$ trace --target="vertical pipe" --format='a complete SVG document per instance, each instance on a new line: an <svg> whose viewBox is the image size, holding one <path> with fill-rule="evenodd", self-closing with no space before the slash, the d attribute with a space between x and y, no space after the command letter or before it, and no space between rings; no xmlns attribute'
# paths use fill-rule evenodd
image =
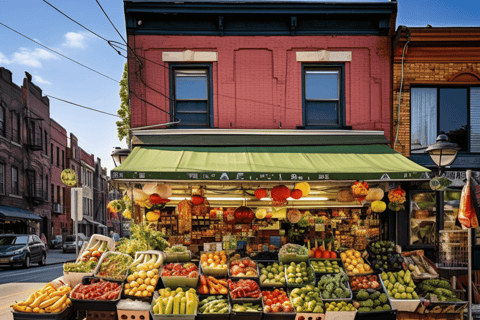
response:
<svg viewBox="0 0 480 320"><path fill-rule="evenodd" d="M472 249L471 228L468 228L468 299L469 303L468 314L468 319L471 320L472 318L472 267Z"/></svg>

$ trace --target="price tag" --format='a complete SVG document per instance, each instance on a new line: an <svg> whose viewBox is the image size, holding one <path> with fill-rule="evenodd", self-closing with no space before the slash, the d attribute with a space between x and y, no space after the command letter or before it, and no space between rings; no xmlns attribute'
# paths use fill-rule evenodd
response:
<svg viewBox="0 0 480 320"><path fill-rule="evenodd" d="M323 224L315 224L315 231L317 232L321 232L325 231L325 225Z"/></svg>
<svg viewBox="0 0 480 320"><path fill-rule="evenodd" d="M336 227L336 221L331 221L331 225L334 230Z"/></svg>

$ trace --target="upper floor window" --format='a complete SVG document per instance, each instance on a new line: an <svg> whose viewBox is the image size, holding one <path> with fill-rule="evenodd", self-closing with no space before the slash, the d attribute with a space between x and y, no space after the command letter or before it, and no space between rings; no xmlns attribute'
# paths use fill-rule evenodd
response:
<svg viewBox="0 0 480 320"><path fill-rule="evenodd" d="M438 135L442 133L446 134L451 142L458 144L463 152L480 152L480 121L478 121L480 114L480 87L463 88L461 87L450 88L444 87L436 88L430 87L426 88L416 87L411 89L411 153L425 153L425 149L431 144L435 142Z"/></svg>
<svg viewBox="0 0 480 320"><path fill-rule="evenodd" d="M12 111L11 114L11 119L12 137L12 141L17 142L15 143L20 143L20 137L21 133L20 124L20 115Z"/></svg>
<svg viewBox="0 0 480 320"><path fill-rule="evenodd" d="M62 155L62 169L65 169L65 153L63 149L61 153Z"/></svg>
<svg viewBox="0 0 480 320"><path fill-rule="evenodd" d="M343 126L344 95L342 87L343 66L336 66L332 65L326 66L316 66L304 65L303 70L303 108L304 126L309 127L315 127L334 128Z"/></svg>
<svg viewBox="0 0 480 320"><path fill-rule="evenodd" d="M211 77L208 67L198 68L181 68L173 67L173 79L171 79L173 100L172 103L172 113L176 118L180 119L180 123L176 126L185 127L211 127L213 123L213 119L211 103L212 99L211 94ZM174 118L173 121L179 121Z"/></svg>
<svg viewBox="0 0 480 320"><path fill-rule="evenodd" d="M56 163L57 167L60 167L60 151L58 145L56 148Z"/></svg>
<svg viewBox="0 0 480 320"><path fill-rule="evenodd" d="M51 143L51 147L50 160L51 164L54 164L54 157L53 159L54 152L54 148L53 143Z"/></svg>
<svg viewBox="0 0 480 320"><path fill-rule="evenodd" d="M5 194L5 164L1 162L0 163L0 194Z"/></svg>
<svg viewBox="0 0 480 320"><path fill-rule="evenodd" d="M6 134L6 110L4 106L0 104L0 135L5 136Z"/></svg>
<svg viewBox="0 0 480 320"><path fill-rule="evenodd" d="M13 166L12 165L12 170L11 183L12 181L11 189L11 193L14 195L19 195L19 191L18 176L18 168Z"/></svg>
<svg viewBox="0 0 480 320"><path fill-rule="evenodd" d="M48 155L48 137L46 129L44 132L44 147L45 155Z"/></svg>

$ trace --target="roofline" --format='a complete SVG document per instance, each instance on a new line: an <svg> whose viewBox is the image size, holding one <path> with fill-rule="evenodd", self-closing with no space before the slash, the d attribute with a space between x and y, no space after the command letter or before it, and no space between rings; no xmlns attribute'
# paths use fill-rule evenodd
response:
<svg viewBox="0 0 480 320"><path fill-rule="evenodd" d="M474 26L466 27L411 27L400 25L398 27L392 44L393 48L397 47L398 45L402 45L407 41L408 33L409 33L410 46L415 46L415 44L423 46L438 46L439 44L458 43L463 43L471 46L476 43L480 45L480 27L472 27Z"/></svg>
<svg viewBox="0 0 480 320"><path fill-rule="evenodd" d="M156 136L169 135L251 135L290 135L307 136L312 135L319 136L324 135L324 136L347 135L358 136L356 135L365 136L383 136L385 131L381 130L376 131L370 130L316 130L282 130L250 129L246 130L238 129L190 129L186 130L170 129L139 130L138 130L133 129L132 134L137 136L158 135Z"/></svg>

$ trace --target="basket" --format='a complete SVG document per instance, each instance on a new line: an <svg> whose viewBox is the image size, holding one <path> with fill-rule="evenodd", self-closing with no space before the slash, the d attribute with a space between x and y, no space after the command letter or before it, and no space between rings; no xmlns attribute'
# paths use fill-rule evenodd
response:
<svg viewBox="0 0 480 320"><path fill-rule="evenodd" d="M256 266L255 268L256 270L256 276L235 276L231 275L230 270L231 268L230 263L235 260L238 260L236 259L232 260L231 259L228 263L229 268L228 269L228 277L233 280L245 279L249 279L258 280L259 278L259 273L258 262L255 262ZM239 260L243 260L247 259L253 261L252 259L248 258L242 258Z"/></svg>
<svg viewBox="0 0 480 320"><path fill-rule="evenodd" d="M179 262L187 262L191 261L191 253L189 250L185 253L175 253L171 252L165 253L165 261L166 263Z"/></svg>
<svg viewBox="0 0 480 320"><path fill-rule="evenodd" d="M289 288L299 288L304 287L307 285L311 285L315 286L316 282L315 276L312 282L308 283L296 284L298 283L292 283L288 282L287 271L287 264L286 266L285 264L284 269L286 280L286 286ZM315 273L313 267L309 265L307 268L312 270L314 275L315 275Z"/></svg>
<svg viewBox="0 0 480 320"><path fill-rule="evenodd" d="M186 276L162 276L160 277L165 287L175 289L179 287L184 287L197 289L199 279L199 275L198 274L196 278L189 278ZM163 272L163 266L160 271L160 276ZM182 266L184 265L183 263Z"/></svg>
<svg viewBox="0 0 480 320"><path fill-rule="evenodd" d="M230 296L228 295L222 295L221 294L222 298L229 300L226 302L228 303L229 311L228 313L220 314L203 314L199 312L200 306L201 305L198 305L197 310L197 315L196 319L208 319L225 320L229 320L230 318L231 309ZM210 297L212 295L199 295L199 302L206 298ZM219 296L221 295L217 295L215 296Z"/></svg>
<svg viewBox="0 0 480 320"><path fill-rule="evenodd" d="M153 303L159 296L158 291L153 297L152 304L149 311L152 318L152 319L157 320L195 320L195 319L197 315L197 309L196 309L194 314L192 315L172 314L154 314L153 311L154 304ZM197 298L198 300L198 295Z"/></svg>
<svg viewBox="0 0 480 320"><path fill-rule="evenodd" d="M149 320L150 316L149 310L144 311L124 310L117 310L117 315L119 320Z"/></svg>
<svg viewBox="0 0 480 320"><path fill-rule="evenodd" d="M347 301L352 300L352 292L349 281L346 281L346 287L350 292L350 296L346 298L334 299L324 299L322 296L321 290L320 292L320 296L324 302L332 302L343 301Z"/></svg>
<svg viewBox="0 0 480 320"><path fill-rule="evenodd" d="M87 315L86 320L116 320L116 316L117 316L116 312L98 311L87 311Z"/></svg>
<svg viewBox="0 0 480 320"><path fill-rule="evenodd" d="M107 252L103 254L98 263L97 266L94 271L94 275L98 278L111 281L124 281L127 277L129 271L128 267L127 270L125 272L124 276L121 278L113 278L106 276L99 276L98 274L100 270L102 262L106 259L106 257L110 254L122 255L130 257L129 255L123 253L117 252ZM130 262L133 262L133 258L132 261Z"/></svg>
<svg viewBox="0 0 480 320"><path fill-rule="evenodd" d="M330 262L335 261L338 263L338 267L343 269L343 272L345 272L347 271L345 267L344 266L343 261L340 259L331 259L319 258L317 259L310 259L310 262L316 261L323 262L329 261ZM321 275L325 274L334 273L333 271L331 272L316 272L315 270L315 274L319 274Z"/></svg>
<svg viewBox="0 0 480 320"><path fill-rule="evenodd" d="M262 318L263 312L236 312L232 309L231 313L230 318L232 320L261 320ZM254 301L253 299L241 299L231 300L231 305L233 309L233 304L251 303L258 304L261 306L263 311L263 299L261 298Z"/></svg>
<svg viewBox="0 0 480 320"><path fill-rule="evenodd" d="M63 271L64 276L64 280L68 286L72 287L73 288L82 282L82 279L85 277L89 277L93 276L93 272L86 273L74 272L69 272Z"/></svg>
<svg viewBox="0 0 480 320"><path fill-rule="evenodd" d="M82 257L84 251L92 247L94 241L98 240L102 241L106 241L107 243L108 252L114 252L115 250L115 244L113 239L109 237L98 234L94 234L90 239L86 247L82 248L83 250L79 254L77 258L76 262L79 262L81 257Z"/></svg>
<svg viewBox="0 0 480 320"><path fill-rule="evenodd" d="M110 311L116 311L116 306L120 298L123 291L123 283L121 283L122 289L119 294L118 299L112 300L90 300L78 299L70 298L72 302L73 307L77 310L81 310ZM81 281L86 285L91 278L86 277ZM79 284L71 290L74 292L80 284ZM117 283L120 281L116 281Z"/></svg>
<svg viewBox="0 0 480 320"><path fill-rule="evenodd" d="M285 282L284 284L267 284L263 283L259 280L260 284L261 287L268 288L281 288L286 287L286 281ZM268 263L264 263L260 262L258 263L262 263L264 266L265 267L271 266L274 263L278 261L269 261ZM259 279L262 275L259 271ZM258 264L258 268L260 272L260 268ZM284 272L285 268L283 271ZM284 279L286 280L286 278Z"/></svg>
<svg viewBox="0 0 480 320"><path fill-rule="evenodd" d="M24 312L12 311L14 320L33 320L31 319L38 320L61 320L68 319L72 311L72 307L67 307L63 312L59 313L42 313L44 314L36 313L28 313Z"/></svg>
<svg viewBox="0 0 480 320"><path fill-rule="evenodd" d="M365 312L357 313L356 320L362 320L375 319L384 320L382 319L389 320L394 320L396 319L397 311L393 307L390 299L387 293L387 301L390 306L392 310L385 311ZM373 293L375 291L379 291L382 293L386 293L382 286L381 288L372 291L366 290L370 293ZM355 300L358 292L354 292L353 299Z"/></svg>
<svg viewBox="0 0 480 320"><path fill-rule="evenodd" d="M306 255L280 255L279 253L279 261L283 263L284 264L289 264L292 262L298 263L303 262L309 263L309 258L308 254Z"/></svg>
<svg viewBox="0 0 480 320"><path fill-rule="evenodd" d="M229 272L229 268L223 269L207 267L205 267L201 265L201 272L206 276L223 277L227 277L227 276Z"/></svg>

